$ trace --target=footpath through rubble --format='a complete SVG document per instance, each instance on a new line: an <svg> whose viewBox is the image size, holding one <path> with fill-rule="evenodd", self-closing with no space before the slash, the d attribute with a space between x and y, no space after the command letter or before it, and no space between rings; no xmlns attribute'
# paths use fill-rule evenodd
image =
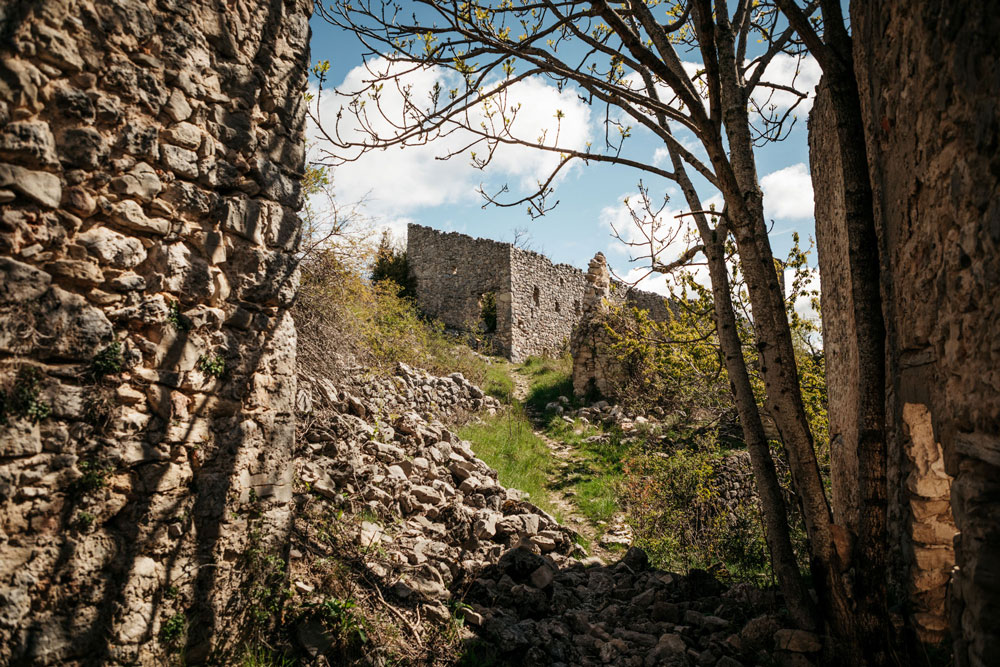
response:
<svg viewBox="0 0 1000 667"><path fill-rule="evenodd" d="M573 533L514 489L503 488L495 471L476 457L470 445L442 423L504 408L459 374L438 378L400 364L393 377L361 379L346 387L302 377L298 405L303 414L297 459L297 516L290 571L296 592L306 605L318 603L332 585L329 564L334 550L351 545L352 593L402 629L397 651L409 664L456 664L467 647L486 652L496 664L543 665L699 665L725 667L762 664L810 665L821 645L816 635L783 627L780 595L743 584L728 588L702 570L680 575L650 568L645 552L632 547L613 565L586 555ZM331 664L347 664L338 641L314 621L301 620L295 637L301 649ZM356 664L389 664L383 647L363 652Z"/></svg>

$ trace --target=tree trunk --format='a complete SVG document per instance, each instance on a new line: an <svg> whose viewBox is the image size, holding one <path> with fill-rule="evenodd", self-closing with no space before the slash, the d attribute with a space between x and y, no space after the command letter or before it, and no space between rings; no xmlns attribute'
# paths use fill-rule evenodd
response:
<svg viewBox="0 0 1000 667"><path fill-rule="evenodd" d="M822 481L802 400L787 313L768 239L754 157L745 94L737 75L733 31L724 12L718 12L715 38L719 54L723 120L729 152L718 134L705 143L727 205L752 306L753 321L766 393L766 406L774 420L785 446L794 485L799 495L812 553L812 565L827 620L840 645L838 654L858 662L858 650L854 636L852 612L843 577L842 560L835 543L832 517Z"/></svg>
<svg viewBox="0 0 1000 667"><path fill-rule="evenodd" d="M865 149L859 96L852 63L848 59L848 64L825 71L836 121L845 196L845 213L851 297L853 302L858 369L857 415L858 423L859 523L853 558L856 574L857 624L862 651L871 664L880 665L888 663L886 648L891 642L887 621L886 587L887 545L887 496L885 420L885 330L880 296L878 244L874 223L871 188ZM845 56L850 60L851 54L849 45Z"/></svg>
<svg viewBox="0 0 1000 667"><path fill-rule="evenodd" d="M885 425L885 328L882 309L879 254L859 92L854 73L852 38L847 31L839 0L820 0L824 22L822 41L802 12L789 0L778 1L790 23L807 43L823 69L823 76L833 111L844 195L844 208L848 261L848 286L854 317L854 346L857 352L857 387L855 411L857 419L858 523L852 558L856 574L855 584L856 626L860 647L869 664L880 665L889 663L888 646L893 642L887 620L886 583L887 551L887 451Z"/></svg>
<svg viewBox="0 0 1000 667"><path fill-rule="evenodd" d="M790 538L788 519L781 488L749 377L737 328L724 252L725 235L710 227L704 215L698 214L694 216L702 240L709 267L717 332L744 437L750 457L761 503L766 539L773 568L793 621L801 629L814 630L818 627L814 606L800 574ZM686 197L688 205L694 212L703 210L700 199L686 172L683 161L674 151L670 151L676 180Z"/></svg>

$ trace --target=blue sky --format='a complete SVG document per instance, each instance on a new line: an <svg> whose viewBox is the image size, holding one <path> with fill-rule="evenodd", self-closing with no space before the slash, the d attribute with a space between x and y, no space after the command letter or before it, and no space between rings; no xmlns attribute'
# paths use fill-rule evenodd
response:
<svg viewBox="0 0 1000 667"><path fill-rule="evenodd" d="M537 220L530 220L524 208L485 208L476 188L484 180L491 191L507 183L514 194L544 171L544 158L522 152L506 156L486 174L472 167L467 156L457 156L445 162L433 158L445 151L445 146L379 152L334 170L336 193L342 204L365 199L362 208L376 223L402 233L407 222L510 242L516 228L528 228L531 247L555 260L583 268L596 251L603 251L619 275L637 277L642 273L639 264L630 264L628 250L610 235L609 221L627 220L622 198L637 193L637 183L641 178L655 200L671 193L670 210L688 210L676 188L663 179L624 167L612 165L577 165L560 179L551 200L560 202L556 208ZM786 140L757 149L758 168L765 194L765 214L773 221L772 242L776 256L783 256L790 246L794 230L805 239L812 235L812 191L808 176L808 151L805 119L809 103L797 106L798 121ZM521 92L532 115L517 119L532 127L553 123L556 106L566 114L561 130L569 143L593 140L596 147L604 133L598 109L587 110L571 93L560 94L540 81ZM327 87L357 86L361 80L362 46L355 37L315 16L312 21L312 61L330 60ZM638 129L628 141L627 148L631 157L653 162L663 144L646 130ZM798 88L811 91L820 72L811 59L799 68ZM321 106L321 115L327 125L343 102L326 93ZM664 291L654 278L639 287ZM711 201L712 189L703 185L701 195ZM788 78L794 65L789 61L784 76Z"/></svg>

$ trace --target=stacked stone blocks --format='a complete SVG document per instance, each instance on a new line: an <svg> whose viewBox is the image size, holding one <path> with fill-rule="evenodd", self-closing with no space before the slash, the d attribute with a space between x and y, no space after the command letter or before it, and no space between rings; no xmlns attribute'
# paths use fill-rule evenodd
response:
<svg viewBox="0 0 1000 667"><path fill-rule="evenodd" d="M534 355L555 355L568 348L574 327L580 322L587 282L583 271L566 264L554 264L543 255L504 243L474 238L454 232L443 232L411 223L408 227L407 259L416 283L417 303L425 313L438 319L451 329L487 335L498 352L518 363ZM611 298L649 310L653 319L664 319L668 313L663 296L626 287L617 282ZM488 333L482 326L483 296L494 294L497 308L497 330Z"/></svg>
<svg viewBox="0 0 1000 667"><path fill-rule="evenodd" d="M297 290L296 249L304 156L302 95L308 62L309 3L299 0L230 3L124 0L54 0L42 3L13 2L0 9L0 387L7 398L0 428L0 664L164 664L174 652L193 663L234 650L248 629L248 554L276 549L284 540L291 489L290 455L294 433L295 329L287 310Z"/></svg>

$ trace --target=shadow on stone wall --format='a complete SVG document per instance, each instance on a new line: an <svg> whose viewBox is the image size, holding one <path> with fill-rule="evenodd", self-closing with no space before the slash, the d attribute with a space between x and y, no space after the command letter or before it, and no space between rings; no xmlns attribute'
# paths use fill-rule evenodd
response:
<svg viewBox="0 0 1000 667"><path fill-rule="evenodd" d="M20 2L0 10L4 62L0 67L0 350L0 382L9 397L27 387L22 403L6 402L0 440L0 664L162 664L175 654L191 664L224 655L269 621L270 590L258 584L283 574L292 480L289 461L294 437L295 329L288 310L297 291L298 183L304 163L302 91L307 77L309 3L302 0L239 3L167 2ZM28 367L39 369L37 383L22 373Z"/></svg>

